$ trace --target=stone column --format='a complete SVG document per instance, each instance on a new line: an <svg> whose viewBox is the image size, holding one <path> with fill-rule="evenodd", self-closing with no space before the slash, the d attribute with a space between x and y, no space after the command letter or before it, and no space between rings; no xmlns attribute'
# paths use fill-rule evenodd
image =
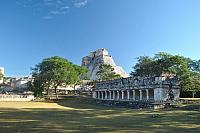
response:
<svg viewBox="0 0 200 133"><path fill-rule="evenodd" d="M101 99L103 100L104 99L103 90L101 93Z"/></svg>
<svg viewBox="0 0 200 133"><path fill-rule="evenodd" d="M133 90L133 100L135 101L136 100L135 95L135 90Z"/></svg>
<svg viewBox="0 0 200 133"><path fill-rule="evenodd" d="M130 100L130 93L128 89L127 92L127 100Z"/></svg>
<svg viewBox="0 0 200 133"><path fill-rule="evenodd" d="M149 91L150 90L146 89L146 96L147 102L149 99Z"/></svg>
<svg viewBox="0 0 200 133"><path fill-rule="evenodd" d="M117 100L120 100L119 90L118 92L117 90Z"/></svg>
<svg viewBox="0 0 200 133"><path fill-rule="evenodd" d="M124 91L122 89L122 100L124 100Z"/></svg>
<svg viewBox="0 0 200 133"><path fill-rule="evenodd" d="M96 97L96 92L94 90L93 95L94 100Z"/></svg>
<svg viewBox="0 0 200 133"><path fill-rule="evenodd" d="M112 99L111 95L111 91L109 91L109 99L111 100Z"/></svg>
<svg viewBox="0 0 200 133"><path fill-rule="evenodd" d="M142 90L139 90L140 94L140 99L142 102Z"/></svg>
<svg viewBox="0 0 200 133"><path fill-rule="evenodd" d="M115 100L115 91L113 91L113 100Z"/></svg>
<svg viewBox="0 0 200 133"><path fill-rule="evenodd" d="M98 94L97 99L100 99L100 92L98 90Z"/></svg>
<svg viewBox="0 0 200 133"><path fill-rule="evenodd" d="M105 91L105 99L107 99L107 91Z"/></svg>

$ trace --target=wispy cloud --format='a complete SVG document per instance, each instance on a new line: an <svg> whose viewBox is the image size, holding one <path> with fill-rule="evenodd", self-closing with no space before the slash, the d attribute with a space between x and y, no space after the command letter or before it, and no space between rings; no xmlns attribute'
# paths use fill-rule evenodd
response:
<svg viewBox="0 0 200 133"><path fill-rule="evenodd" d="M32 8L34 11L35 12L42 12L44 14L43 17L45 19L50 19L55 17L56 16L68 14L66 13L72 8L81 8L86 6L87 5L89 0L18 0L17 2L24 7L28 8Z"/></svg>
<svg viewBox="0 0 200 133"><path fill-rule="evenodd" d="M88 2L88 0L75 0L74 5L74 7L78 8L86 6Z"/></svg>

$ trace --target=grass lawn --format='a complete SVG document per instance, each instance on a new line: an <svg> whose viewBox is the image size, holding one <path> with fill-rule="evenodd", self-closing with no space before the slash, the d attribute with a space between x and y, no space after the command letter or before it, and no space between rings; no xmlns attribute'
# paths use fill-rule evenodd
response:
<svg viewBox="0 0 200 133"><path fill-rule="evenodd" d="M200 98L180 98L180 100L184 100L195 101L200 101Z"/></svg>
<svg viewBox="0 0 200 133"><path fill-rule="evenodd" d="M154 111L156 110L146 109L138 110L122 108L99 106L84 101L85 99L78 98L76 99L69 99L60 101L56 103L29 102L0 102L0 133L4 133L6 132L11 133L20 132L18 133L24 132L28 133L33 132L42 132L46 133L51 132L84 132L86 133L111 132L115 133L120 132L157 132L155 133L164 132L172 132L177 133L188 132L200 132L200 110L169 109L160 110ZM159 114L158 117L151 117L155 114Z"/></svg>

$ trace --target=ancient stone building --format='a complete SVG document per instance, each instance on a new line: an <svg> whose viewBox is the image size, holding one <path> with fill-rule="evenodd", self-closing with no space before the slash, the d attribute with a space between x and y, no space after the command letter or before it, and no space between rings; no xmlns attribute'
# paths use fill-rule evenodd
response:
<svg viewBox="0 0 200 133"><path fill-rule="evenodd" d="M4 68L2 67L0 67L0 74L4 75ZM4 83L3 82L3 78L0 79L0 84Z"/></svg>
<svg viewBox="0 0 200 133"><path fill-rule="evenodd" d="M157 102L162 102L174 100L178 100L179 99L180 91L180 87L177 78L173 77L130 77L128 78L122 78L114 80L108 81L104 81L96 83L93 90L93 98L101 100L126 101L130 101Z"/></svg>
<svg viewBox="0 0 200 133"><path fill-rule="evenodd" d="M128 77L128 76L124 70L123 71L122 67L117 66L114 61L112 57L112 56L109 55L107 50L105 49L100 49L96 51L90 53L90 55L83 57L82 62L82 66L83 66L89 69L88 76L90 79L91 80L96 80L98 79L97 75L98 69L99 71L99 66L101 66L103 64L107 64L111 65L114 69L115 73L121 75L123 77Z"/></svg>

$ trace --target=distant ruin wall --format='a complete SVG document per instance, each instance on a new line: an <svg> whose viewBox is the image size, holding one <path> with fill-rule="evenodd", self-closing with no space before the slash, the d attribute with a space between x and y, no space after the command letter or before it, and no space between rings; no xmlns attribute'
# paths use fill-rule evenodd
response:
<svg viewBox="0 0 200 133"><path fill-rule="evenodd" d="M0 101L9 101L7 102L12 101L20 101L18 102L23 101L33 101L35 99L33 95L13 95L1 94L0 97Z"/></svg>

